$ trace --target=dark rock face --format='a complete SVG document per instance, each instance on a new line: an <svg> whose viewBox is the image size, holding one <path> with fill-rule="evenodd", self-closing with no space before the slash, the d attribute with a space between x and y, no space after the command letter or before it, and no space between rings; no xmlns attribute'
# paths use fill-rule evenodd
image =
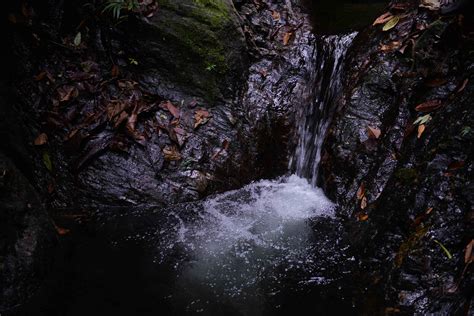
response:
<svg viewBox="0 0 474 316"><path fill-rule="evenodd" d="M6 310L25 301L34 294L49 271L54 257L54 250L56 239L54 228L34 189L29 182L15 166L11 160L1 154L0 159L0 203L1 207L0 220L0 311Z"/></svg>
<svg viewBox="0 0 474 316"><path fill-rule="evenodd" d="M471 104L474 94L472 72L474 61L471 54L473 42L472 36L466 36L472 29L472 17L468 15L464 23L458 23L457 16L447 16L440 20L436 14L406 1L404 17L392 31L386 33L380 30L381 26L371 27L359 34L354 43L347 65L347 76L339 106L340 110L333 122L325 143L325 154L321 168L323 186L330 197L339 203L341 216L347 217L354 247L363 258L363 270L372 271L374 280L382 277L386 303L407 312L452 314L459 313L468 306L472 292L468 289L473 280L469 265L465 265L464 248L471 240L473 229L472 215L473 209L472 191L473 167L472 134L473 114ZM383 46L395 41L406 42L414 33L418 33L411 47L412 53L402 53L395 49L383 52ZM453 258L448 259L440 244L448 249ZM369 126L382 134L376 136L368 131ZM415 121L424 115L427 122ZM425 102L435 100L427 108Z"/></svg>

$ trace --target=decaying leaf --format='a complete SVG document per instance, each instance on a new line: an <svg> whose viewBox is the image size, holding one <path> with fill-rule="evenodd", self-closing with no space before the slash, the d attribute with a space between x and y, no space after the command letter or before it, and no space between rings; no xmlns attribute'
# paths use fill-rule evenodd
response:
<svg viewBox="0 0 474 316"><path fill-rule="evenodd" d="M293 34L292 32L286 32L283 36L283 45L287 45L289 42Z"/></svg>
<svg viewBox="0 0 474 316"><path fill-rule="evenodd" d="M467 85L467 84L469 81L469 80L467 77L462 83L459 88L458 88L456 92L459 93L463 91Z"/></svg>
<svg viewBox="0 0 474 316"><path fill-rule="evenodd" d="M81 33L82 32L78 32L75 37L73 42L75 46L79 46L81 43L82 38Z"/></svg>
<svg viewBox="0 0 474 316"><path fill-rule="evenodd" d="M357 199L360 200L365 196L365 186L364 182L362 182L357 192Z"/></svg>
<svg viewBox="0 0 474 316"><path fill-rule="evenodd" d="M367 214L363 212L359 212L357 215L357 219L360 221L367 221L369 217L368 214Z"/></svg>
<svg viewBox="0 0 474 316"><path fill-rule="evenodd" d="M425 85L428 87L438 87L443 85L447 83L448 81L446 79L442 78L434 78L425 82Z"/></svg>
<svg viewBox="0 0 474 316"><path fill-rule="evenodd" d="M62 102L68 101L69 100L78 96L79 92L75 86L65 85L63 86L58 88L57 91L59 97L59 101Z"/></svg>
<svg viewBox="0 0 474 316"><path fill-rule="evenodd" d="M374 21L372 25L374 26L376 25L383 24L390 20L393 16L390 12L386 12L380 16Z"/></svg>
<svg viewBox="0 0 474 316"><path fill-rule="evenodd" d="M60 227L55 224L54 225L54 226L59 236L60 235L62 236L68 234L70 231L71 230Z"/></svg>
<svg viewBox="0 0 474 316"><path fill-rule="evenodd" d="M441 107L442 105L442 100L438 99L434 99L422 103L416 106L415 109L416 111L421 112L428 113L433 111Z"/></svg>
<svg viewBox="0 0 474 316"><path fill-rule="evenodd" d="M384 31L388 31L395 27L398 23L400 19L400 16L393 16L390 20L386 22L382 29Z"/></svg>
<svg viewBox="0 0 474 316"><path fill-rule="evenodd" d="M164 101L166 102L162 102L161 107L166 108L174 117L178 119L180 116L180 110L169 101Z"/></svg>
<svg viewBox="0 0 474 316"><path fill-rule="evenodd" d="M365 209L366 208L368 204L367 202L367 198L364 196L363 198L362 196L360 207L361 209Z"/></svg>
<svg viewBox="0 0 474 316"><path fill-rule="evenodd" d="M120 68L118 67L119 66L114 64L112 67L111 72L112 77L114 77L114 78L119 76L120 72Z"/></svg>
<svg viewBox="0 0 474 316"><path fill-rule="evenodd" d="M428 123L432 118L430 114L426 114L426 115L419 117L413 122L414 125L418 124L419 125Z"/></svg>
<svg viewBox="0 0 474 316"><path fill-rule="evenodd" d="M51 172L53 171L53 168L51 160L49 154L47 152L43 152L42 159L43 157L43 162L46 168Z"/></svg>
<svg viewBox="0 0 474 316"><path fill-rule="evenodd" d="M213 160L214 160L220 156L222 152L226 151L228 149L229 145L229 142L226 138L222 143L222 148L221 148L217 151L214 154L211 158Z"/></svg>
<svg viewBox="0 0 474 316"><path fill-rule="evenodd" d="M420 7L436 11L440 9L441 3L442 0L421 0L419 6Z"/></svg>
<svg viewBox="0 0 474 316"><path fill-rule="evenodd" d="M181 159L182 158L180 153L178 149L174 146L166 146L163 150L163 152L165 160L170 161L177 161Z"/></svg>
<svg viewBox="0 0 474 316"><path fill-rule="evenodd" d="M203 109L199 109L195 111L195 117L194 115L195 121L194 127L195 129L201 125L206 124L209 120L211 116L209 112L207 110Z"/></svg>
<svg viewBox="0 0 474 316"><path fill-rule="evenodd" d="M43 145L47 143L48 139L47 135L44 133L40 133L34 141L34 145L39 146Z"/></svg>
<svg viewBox="0 0 474 316"><path fill-rule="evenodd" d="M420 124L418 127L417 132L417 138L419 139L422 135L425 130L426 126L424 124Z"/></svg>
<svg viewBox="0 0 474 316"><path fill-rule="evenodd" d="M389 52L400 49L402 45L403 44L399 41L393 41L387 44L381 44L380 49L383 52Z"/></svg>
<svg viewBox="0 0 474 316"><path fill-rule="evenodd" d="M381 133L380 129L369 126L367 128L369 138L376 139L378 139L380 137Z"/></svg>
<svg viewBox="0 0 474 316"><path fill-rule="evenodd" d="M465 165L465 161L463 160L458 160L460 161L455 161L450 163L448 166L448 170L451 171L457 170L463 168Z"/></svg>
<svg viewBox="0 0 474 316"><path fill-rule="evenodd" d="M280 13L277 11L272 11L272 16L273 20L280 20Z"/></svg>
<svg viewBox="0 0 474 316"><path fill-rule="evenodd" d="M465 249L464 260L465 264L470 264L468 263L474 262L474 257L472 253L472 252L474 245L474 239L472 239L468 245L467 245Z"/></svg>

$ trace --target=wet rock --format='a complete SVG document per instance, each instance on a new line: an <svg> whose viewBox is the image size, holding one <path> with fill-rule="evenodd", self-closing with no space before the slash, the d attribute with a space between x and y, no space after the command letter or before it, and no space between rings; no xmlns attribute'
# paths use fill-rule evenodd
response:
<svg viewBox="0 0 474 316"><path fill-rule="evenodd" d="M6 311L25 302L37 292L52 265L56 243L56 232L34 189L19 169L15 167L12 161L3 154L0 154L0 203L1 207L0 220L0 312Z"/></svg>
<svg viewBox="0 0 474 316"><path fill-rule="evenodd" d="M473 227L466 217L472 209L472 201L461 192L472 185L472 134L468 133L460 134L464 126L472 126L473 118L469 105L474 95L472 73L464 71L471 68L474 61L468 52L472 46L472 36L461 41L462 34L473 27L471 23L459 25L454 15L435 23L436 15L428 14L423 8L406 11L405 21L392 31L383 33L376 25L361 32L355 40L346 65L347 79L343 88L343 98L338 104L340 109L333 122L325 142L325 159L322 163L322 184L329 196L339 203L339 214L348 219L348 227L355 251L364 253L363 262L367 262L366 257L378 258L382 264L369 268L381 271L384 276L385 301L388 306L397 306L405 313L444 313L455 314L470 303L469 284L473 276L467 271L461 275L465 265L463 257L465 245L469 242ZM417 23L429 25L421 34L414 48L411 60L406 52L381 52L381 44L389 40L407 40L406 26ZM431 118L421 133L416 119L426 114L416 110L417 105L435 98L441 98L443 106L428 112ZM360 222L357 215L362 206L356 194L363 182L365 187L367 222ZM367 126L375 126L381 130L381 137L368 141ZM432 84L432 78L444 78L437 84ZM462 90L458 90L465 78L469 78ZM454 257L450 260L440 244Z"/></svg>

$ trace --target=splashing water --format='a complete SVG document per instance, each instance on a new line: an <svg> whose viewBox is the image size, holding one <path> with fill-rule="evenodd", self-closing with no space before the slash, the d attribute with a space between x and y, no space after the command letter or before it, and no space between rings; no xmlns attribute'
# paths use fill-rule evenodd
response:
<svg viewBox="0 0 474 316"><path fill-rule="evenodd" d="M178 292L187 303L190 310L206 310L205 298L212 297L217 300L235 305L246 306L252 310L247 312L251 314L258 308L261 297L277 293L285 276L293 273L308 275L314 270L317 253L313 248L313 233L308 220L316 216L333 217L333 204L324 195L320 189L313 188L305 179L293 175L276 181L263 180L249 185L241 189L224 193L205 201L199 220L188 224L180 220L180 228L176 230L181 244L191 256L182 268L182 273L178 281Z"/></svg>

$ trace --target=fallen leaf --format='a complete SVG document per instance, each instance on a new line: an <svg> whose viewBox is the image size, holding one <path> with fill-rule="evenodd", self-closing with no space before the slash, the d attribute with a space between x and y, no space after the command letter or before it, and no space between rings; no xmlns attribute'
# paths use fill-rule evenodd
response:
<svg viewBox="0 0 474 316"><path fill-rule="evenodd" d="M179 118L180 116L180 110L169 101L167 101L162 103L162 107L166 108L175 118Z"/></svg>
<svg viewBox="0 0 474 316"><path fill-rule="evenodd" d="M75 46L79 46L81 43L82 38L81 36L81 32L78 32L75 37L73 42Z"/></svg>
<svg viewBox="0 0 474 316"><path fill-rule="evenodd" d="M434 99L422 103L416 106L415 109L416 111L421 112L428 113L433 111L436 110L442 106L442 100L438 99Z"/></svg>
<svg viewBox="0 0 474 316"><path fill-rule="evenodd" d="M174 146L168 146L167 144L163 150L163 152L165 160L170 161L177 161L181 159L182 158L180 153L178 149Z"/></svg>
<svg viewBox="0 0 474 316"><path fill-rule="evenodd" d="M420 124L418 127L417 132L417 138L419 139L422 135L425 130L425 126L424 124Z"/></svg>
<svg viewBox="0 0 474 316"><path fill-rule="evenodd" d="M222 148L220 149L215 153L214 154L211 158L213 160L214 160L220 156L222 152L227 150L229 145L229 142L226 138L222 143Z"/></svg>
<svg viewBox="0 0 474 316"><path fill-rule="evenodd" d="M361 221L367 221L369 217L368 214L361 212L360 211L357 215L358 220Z"/></svg>
<svg viewBox="0 0 474 316"><path fill-rule="evenodd" d="M283 37L283 45L287 45L289 42L293 34L292 32L286 32Z"/></svg>
<svg viewBox="0 0 474 316"><path fill-rule="evenodd" d="M195 111L195 117L194 115L195 120L194 129L195 129L201 125L206 124L209 120L211 116L209 112L207 110L203 109L199 109Z"/></svg>
<svg viewBox="0 0 474 316"><path fill-rule="evenodd" d="M78 96L79 92L76 87L67 85L66 85L59 87L57 90L58 96L59 94L59 100L60 102L64 102L69 100Z"/></svg>
<svg viewBox="0 0 474 316"><path fill-rule="evenodd" d="M468 245L467 245L465 249L465 253L464 258L465 264L468 264L474 261L474 255L473 257L472 252L474 245L474 239L472 239Z"/></svg>
<svg viewBox="0 0 474 316"><path fill-rule="evenodd" d="M467 84L469 80L467 77L460 86L457 91L457 93L459 93L463 91L467 85Z"/></svg>
<svg viewBox="0 0 474 316"><path fill-rule="evenodd" d="M60 227L55 224L54 225L54 226L58 234L62 236L68 234L70 231L71 230Z"/></svg>
<svg viewBox="0 0 474 316"><path fill-rule="evenodd" d="M461 160L459 161L455 161L449 164L448 167L448 171L452 171L460 169L465 166L465 161Z"/></svg>
<svg viewBox="0 0 474 316"><path fill-rule="evenodd" d="M51 160L49 154L47 152L43 152L42 159L43 157L43 162L46 168L51 172L53 171L53 168Z"/></svg>
<svg viewBox="0 0 474 316"><path fill-rule="evenodd" d="M419 117L412 123L414 124L425 124L431 120L432 118L430 114L426 114L426 115Z"/></svg>
<svg viewBox="0 0 474 316"><path fill-rule="evenodd" d="M112 77L114 77L114 78L119 76L120 72L120 70L117 64L116 66L115 63L112 67L111 72Z"/></svg>
<svg viewBox="0 0 474 316"><path fill-rule="evenodd" d="M117 127L121 122L122 122L124 118L122 117L117 120L116 116L120 114L129 107L130 104L127 102L122 101L124 100L111 100L106 109L108 120L114 122ZM125 118L128 116L125 112ZM116 122L119 120L120 122Z"/></svg>
<svg viewBox="0 0 474 316"><path fill-rule="evenodd" d="M425 85L428 87L438 87L443 85L447 83L448 81L446 79L440 78L434 78L425 82Z"/></svg>
<svg viewBox="0 0 474 316"><path fill-rule="evenodd" d="M381 44L380 49L383 52L390 52L395 50L400 49L400 48L402 44L400 41L393 41L387 44Z"/></svg>
<svg viewBox="0 0 474 316"><path fill-rule="evenodd" d="M280 20L280 13L277 11L272 11L272 18L275 20Z"/></svg>
<svg viewBox="0 0 474 316"><path fill-rule="evenodd" d="M380 129L369 126L367 128L369 138L376 139L378 139L380 137L381 133Z"/></svg>
<svg viewBox="0 0 474 316"><path fill-rule="evenodd" d="M387 22L385 24L382 29L384 31L388 31L395 27L398 23L400 19L400 16L395 16L392 18Z"/></svg>
<svg viewBox="0 0 474 316"><path fill-rule="evenodd" d="M367 206L367 198L364 196L363 198L362 196L360 208L363 209L365 209Z"/></svg>
<svg viewBox="0 0 474 316"><path fill-rule="evenodd" d="M441 5L441 1L443 0L421 0L419 6L420 7L435 11L439 10Z"/></svg>
<svg viewBox="0 0 474 316"><path fill-rule="evenodd" d="M442 243L435 239L434 242L437 243L446 255L449 258L447 259L452 259L452 254L450 252Z"/></svg>
<svg viewBox="0 0 474 316"><path fill-rule="evenodd" d="M365 186L364 182L362 182L357 192L357 199L360 200L365 196Z"/></svg>
<svg viewBox="0 0 474 316"><path fill-rule="evenodd" d="M392 19L393 15L391 13L387 12L380 16L373 22L372 26L373 26L386 23L388 21L391 19Z"/></svg>
<svg viewBox="0 0 474 316"><path fill-rule="evenodd" d="M40 133L34 141L34 145L39 146L43 145L47 143L48 139L47 135L44 133Z"/></svg>

